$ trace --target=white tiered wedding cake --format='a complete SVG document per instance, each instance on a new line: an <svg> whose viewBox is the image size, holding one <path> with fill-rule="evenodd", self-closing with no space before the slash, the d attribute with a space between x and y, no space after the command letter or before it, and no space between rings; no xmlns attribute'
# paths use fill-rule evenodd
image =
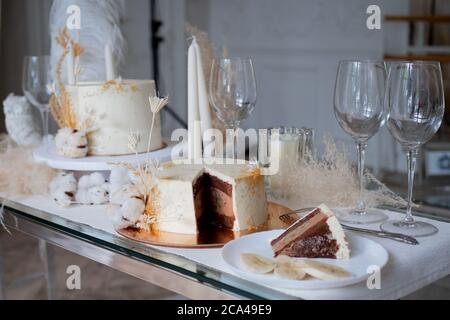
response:
<svg viewBox="0 0 450 320"><path fill-rule="evenodd" d="M73 111L76 119L91 119L94 123L90 125L94 129L87 134L89 155L121 155L133 153L128 146L128 140L131 132L140 135L142 138L137 145L136 152L147 152L148 138L151 125L152 115L149 103L149 96L156 96L154 80L122 80L118 79L104 82L79 82L75 85L67 86L67 91L70 93ZM163 146L161 134L161 123L159 113L156 117L151 139L150 151L158 149Z"/></svg>

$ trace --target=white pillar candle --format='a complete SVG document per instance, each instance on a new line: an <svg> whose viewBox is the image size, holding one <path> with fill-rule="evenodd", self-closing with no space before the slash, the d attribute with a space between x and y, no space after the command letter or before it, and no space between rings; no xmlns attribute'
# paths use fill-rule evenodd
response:
<svg viewBox="0 0 450 320"><path fill-rule="evenodd" d="M295 136L290 134L282 134L284 135L280 135L279 146L279 156L281 166L286 165L291 161L295 161L298 157L299 143L299 136Z"/></svg>
<svg viewBox="0 0 450 320"><path fill-rule="evenodd" d="M104 48L105 60L106 80L108 81L113 80L116 78L114 68L114 61L112 52L110 47L107 43Z"/></svg>
<svg viewBox="0 0 450 320"><path fill-rule="evenodd" d="M271 189L274 194L283 198L289 198L286 188L284 184L284 180L289 173L290 167L294 162L298 160L299 154L299 149L300 137L301 136L289 133L284 133L279 135L279 143L278 148L274 147L275 141L271 141L271 158L278 160L279 169L277 174L270 176Z"/></svg>
<svg viewBox="0 0 450 320"><path fill-rule="evenodd" d="M205 80L202 60L201 51L195 38L192 45L193 45L196 51L197 76L198 86L197 85L198 93L198 101L200 118L201 124L202 136L207 130L212 128L211 120L211 116L209 103Z"/></svg>
<svg viewBox="0 0 450 320"><path fill-rule="evenodd" d="M188 111L189 153L189 158L196 160L201 157L202 144L201 131L195 128L199 125L200 117L199 111L198 84L198 79L196 50L193 42L189 47L188 52L188 80L187 78L188 86Z"/></svg>
<svg viewBox="0 0 450 320"><path fill-rule="evenodd" d="M75 83L75 77L74 62L74 58L73 49L71 45L69 48L69 52L67 56L67 60L66 64L67 68L67 83L70 85L74 85Z"/></svg>

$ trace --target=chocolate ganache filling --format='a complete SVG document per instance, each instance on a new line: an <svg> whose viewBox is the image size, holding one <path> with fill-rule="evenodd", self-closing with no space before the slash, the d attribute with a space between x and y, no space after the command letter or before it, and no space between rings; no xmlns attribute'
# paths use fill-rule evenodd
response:
<svg viewBox="0 0 450 320"><path fill-rule="evenodd" d="M288 229L281 235L272 241L271 243L275 256L282 255L286 255L292 257L300 257L315 258L319 257L328 258L336 258L336 253L339 248L339 246L335 239L333 239L332 234L326 221L327 217L322 213L320 209L316 209L310 214Z"/></svg>
<svg viewBox="0 0 450 320"><path fill-rule="evenodd" d="M212 226L221 227L232 229L235 221L235 215L233 210L232 195L232 186L216 177L204 172L195 182L193 186L195 207L198 229L207 228Z"/></svg>

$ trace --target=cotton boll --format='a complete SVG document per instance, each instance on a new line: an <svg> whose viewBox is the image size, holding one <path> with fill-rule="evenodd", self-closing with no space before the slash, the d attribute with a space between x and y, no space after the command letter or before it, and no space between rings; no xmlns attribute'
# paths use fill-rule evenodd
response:
<svg viewBox="0 0 450 320"><path fill-rule="evenodd" d="M65 208L70 206L72 203L74 194L70 192L65 191L62 189L56 189L51 195L56 204L60 206Z"/></svg>
<svg viewBox="0 0 450 320"><path fill-rule="evenodd" d="M134 225L135 224L123 218L120 208L119 206L118 208L116 208L111 220L113 227L117 230L129 227Z"/></svg>
<svg viewBox="0 0 450 320"><path fill-rule="evenodd" d="M125 200L123 200L125 197L123 188L125 187L123 186L110 185L109 196L110 203L116 204L120 204Z"/></svg>
<svg viewBox="0 0 450 320"><path fill-rule="evenodd" d="M87 140L85 132L69 128L60 128L58 132L55 137L55 141L56 149L57 153L62 156L72 158L79 158L84 157L88 154Z"/></svg>
<svg viewBox="0 0 450 320"><path fill-rule="evenodd" d="M59 146L63 146L66 142L71 134L73 130L69 128L63 128L59 129L56 136L55 137L55 143L57 147Z"/></svg>
<svg viewBox="0 0 450 320"><path fill-rule="evenodd" d="M120 188L114 192L110 192L110 203L120 205L124 203L127 199L134 197L139 197L141 196L136 188L131 183Z"/></svg>
<svg viewBox="0 0 450 320"><path fill-rule="evenodd" d="M88 152L88 148L86 146L84 147L68 148L64 148L63 147L61 156L62 155L69 158L81 158L86 157Z"/></svg>
<svg viewBox="0 0 450 320"><path fill-rule="evenodd" d="M106 182L102 184L101 187L105 192L109 195L111 188L111 184L107 182Z"/></svg>
<svg viewBox="0 0 450 320"><path fill-rule="evenodd" d="M125 193L124 188L118 188L117 190L113 191L110 192L109 198L110 204L119 205L120 205L124 202L126 198L126 194Z"/></svg>
<svg viewBox="0 0 450 320"><path fill-rule="evenodd" d="M135 198L134 197L126 200L122 205L121 210L123 218L133 223L134 224L138 221L139 217L143 214L145 209L145 205L143 201L141 199Z"/></svg>
<svg viewBox="0 0 450 320"><path fill-rule="evenodd" d="M90 188L89 188L87 193L91 203L95 205L98 205L107 203L109 199L108 194L109 193L100 187L95 186Z"/></svg>
<svg viewBox="0 0 450 320"><path fill-rule="evenodd" d="M137 185L141 183L141 178L137 175L131 172L129 172L128 175L129 181L133 184Z"/></svg>
<svg viewBox="0 0 450 320"><path fill-rule="evenodd" d="M58 189L59 191L59 180L58 182L57 178L54 178L50 183L49 187L49 191L50 195L51 195L57 191Z"/></svg>
<svg viewBox="0 0 450 320"><path fill-rule="evenodd" d="M50 184L50 194L59 189L62 189L68 192L76 192L77 188L77 183L73 173L63 172L62 172L52 180Z"/></svg>
<svg viewBox="0 0 450 320"><path fill-rule="evenodd" d="M95 172L89 175L85 175L80 178L78 184L78 188L83 189L87 189L91 187L96 186L100 187L106 183L107 182L106 180L101 173L97 172Z"/></svg>
<svg viewBox="0 0 450 320"><path fill-rule="evenodd" d="M73 130L69 136L67 138L67 144L70 146L86 146L88 142L87 143L87 138L85 132L83 131L77 130Z"/></svg>
<svg viewBox="0 0 450 320"><path fill-rule="evenodd" d="M128 169L123 167L116 167L111 170L109 178L109 182L113 185L118 186L122 186L127 184L130 183L130 179L128 176Z"/></svg>
<svg viewBox="0 0 450 320"><path fill-rule="evenodd" d="M110 185L106 181L102 174L98 172L94 172L93 174L87 175L81 177L78 183L78 191L76 195L76 199L79 203L87 205L98 205L108 203L109 199L109 193Z"/></svg>
<svg viewBox="0 0 450 320"><path fill-rule="evenodd" d="M124 186L130 183L130 180L128 176L128 169L126 168L120 167L116 167L111 170L109 178L110 185L109 190L110 194L110 198Z"/></svg>
<svg viewBox="0 0 450 320"><path fill-rule="evenodd" d="M86 205L91 205L92 203L87 189L81 189L80 187L76 193L76 194L75 198L78 203Z"/></svg>
<svg viewBox="0 0 450 320"><path fill-rule="evenodd" d="M63 172L56 177L52 180L49 187L51 196L57 204L63 207L68 207L72 203L75 194L77 190L77 183L73 173Z"/></svg>
<svg viewBox="0 0 450 320"><path fill-rule="evenodd" d="M95 186L100 186L107 182L102 174L98 172L93 172L89 177L89 185L90 187Z"/></svg>
<svg viewBox="0 0 450 320"><path fill-rule="evenodd" d="M81 177L78 182L78 188L81 189L87 189L91 186L90 181L90 177L89 175L85 175Z"/></svg>

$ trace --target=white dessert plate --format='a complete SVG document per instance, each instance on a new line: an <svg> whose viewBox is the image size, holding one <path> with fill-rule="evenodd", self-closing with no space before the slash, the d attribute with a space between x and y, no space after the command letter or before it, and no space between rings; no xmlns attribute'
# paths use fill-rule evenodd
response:
<svg viewBox="0 0 450 320"><path fill-rule="evenodd" d="M35 161L37 162L44 163L50 167L55 169L75 171L110 171L114 163L119 163L124 162L132 164L136 164L144 162L148 158L159 161L161 163L171 160L171 152L175 144L165 144L165 147L148 153L135 154L120 156L90 156L78 159L74 159L63 157L57 154L54 140L51 140L44 144L43 144L34 150L33 155Z"/></svg>
<svg viewBox="0 0 450 320"><path fill-rule="evenodd" d="M278 277L272 274L259 274L248 271L240 260L241 253L251 253L273 259L273 252L270 245L270 241L280 235L285 230L273 230L271 231L261 232L242 237L232 241L225 245L222 250L222 256L227 265L229 265L233 271L244 278L255 282L274 287L297 289L324 289L342 287L361 282L366 280L369 275L367 267L376 266L382 269L386 264L388 260L388 253L383 246L367 238L349 233L346 234L349 244L351 252L349 260L323 259L313 259L329 264L335 265L345 269L352 274L351 276L335 280L322 280L311 278L304 280L292 280Z"/></svg>

